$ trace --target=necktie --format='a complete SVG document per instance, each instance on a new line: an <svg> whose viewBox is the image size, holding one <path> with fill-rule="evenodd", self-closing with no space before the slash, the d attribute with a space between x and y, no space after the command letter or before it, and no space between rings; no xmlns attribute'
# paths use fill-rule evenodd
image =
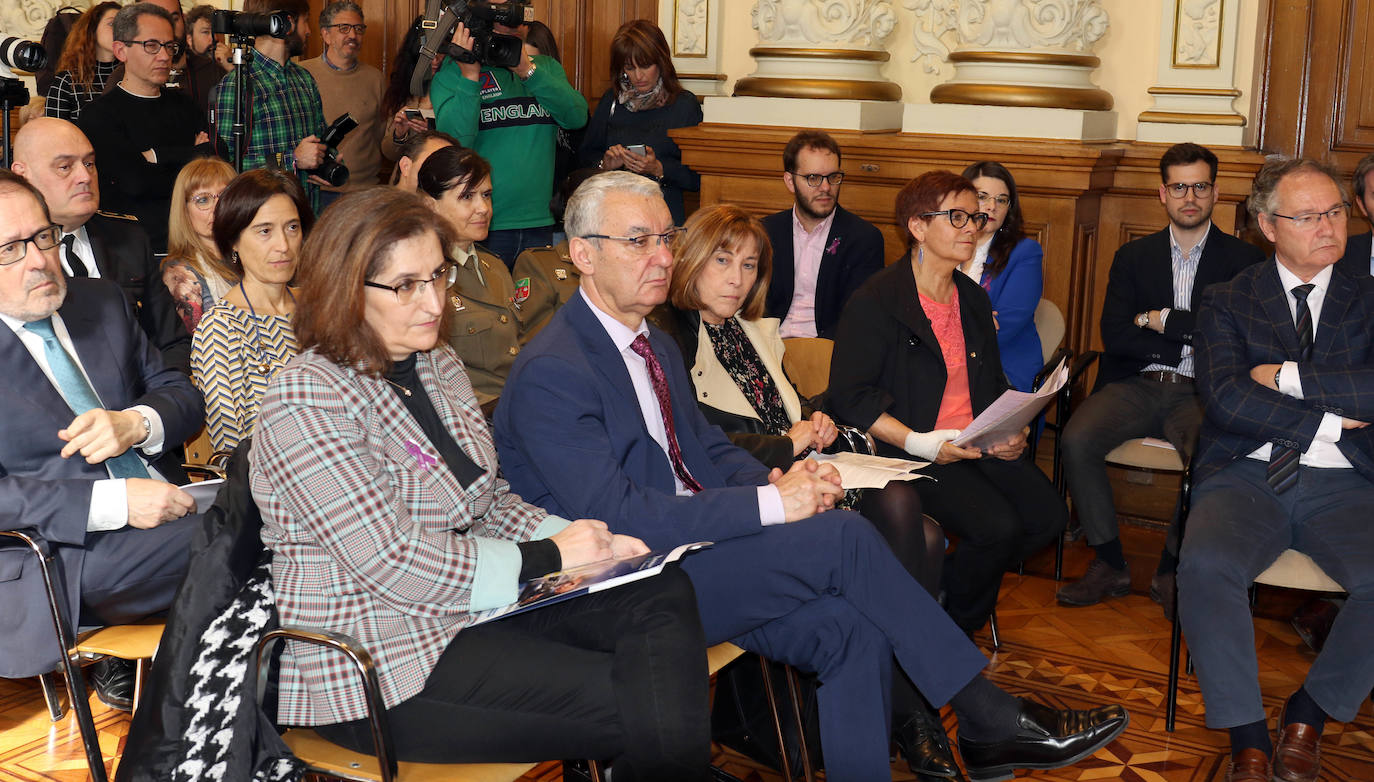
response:
<svg viewBox="0 0 1374 782"><path fill-rule="evenodd" d="M42 337L46 357L61 394L73 412L77 415L101 407L99 399L80 368L55 336L50 317L26 324L24 328ZM105 464L114 478L149 478L150 474L137 455L131 449L106 460Z"/></svg>
<svg viewBox="0 0 1374 782"><path fill-rule="evenodd" d="M677 476L688 489L694 493L701 491L702 487L689 473L683 461L680 447L676 437L670 395L665 375L661 366L653 352L645 335L641 334L632 342L631 349L643 358L650 376L651 384L658 403L665 427L670 461Z"/></svg>
<svg viewBox="0 0 1374 782"><path fill-rule="evenodd" d="M1276 494L1286 491L1296 484L1300 452L1294 448L1275 445L1271 449L1271 455L1266 474L1267 481ZM1304 362L1310 360L1313 338L1312 317L1307 302L1307 297L1313 288L1314 284L1305 284L1294 287L1291 292L1296 300L1295 325L1299 343L1299 361Z"/></svg>
<svg viewBox="0 0 1374 782"><path fill-rule="evenodd" d="M64 256L71 271L73 277L89 277L89 271L83 260L77 254L74 249L74 244L75 238L73 234L65 234L61 240L64 248Z"/></svg>

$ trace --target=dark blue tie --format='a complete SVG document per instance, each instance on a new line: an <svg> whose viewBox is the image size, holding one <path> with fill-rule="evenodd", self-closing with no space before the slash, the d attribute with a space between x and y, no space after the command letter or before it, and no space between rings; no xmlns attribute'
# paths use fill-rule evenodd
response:
<svg viewBox="0 0 1374 782"><path fill-rule="evenodd" d="M79 415L93 409L101 408L100 400L78 365L56 337L50 317L26 324L24 328L42 337L46 357L59 391L74 414ZM114 478L149 478L150 474L137 455L130 449L104 462Z"/></svg>
<svg viewBox="0 0 1374 782"><path fill-rule="evenodd" d="M1271 455L1266 474L1267 481L1276 494L1285 492L1296 484L1300 455L1298 450L1290 447L1274 445L1271 449ZM1295 324L1299 345L1299 362L1310 361L1313 339L1312 316L1306 299L1315 285L1304 284L1295 287L1290 291L1296 300Z"/></svg>

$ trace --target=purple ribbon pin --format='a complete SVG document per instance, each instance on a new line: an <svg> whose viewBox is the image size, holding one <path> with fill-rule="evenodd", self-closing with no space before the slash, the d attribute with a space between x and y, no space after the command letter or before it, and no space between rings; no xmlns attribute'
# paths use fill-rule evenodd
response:
<svg viewBox="0 0 1374 782"><path fill-rule="evenodd" d="M416 459L418 469L422 472L426 471L431 467L437 465L437 458L433 457L426 453L421 445L411 440L407 440L406 447L406 451Z"/></svg>
<svg viewBox="0 0 1374 782"><path fill-rule="evenodd" d="M827 249L825 254L832 255L836 254L838 248L840 244L841 238L839 237L835 237Z"/></svg>

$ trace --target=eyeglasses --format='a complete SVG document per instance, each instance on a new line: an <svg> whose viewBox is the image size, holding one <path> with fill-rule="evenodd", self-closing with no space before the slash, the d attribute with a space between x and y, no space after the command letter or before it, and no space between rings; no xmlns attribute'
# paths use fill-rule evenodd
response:
<svg viewBox="0 0 1374 782"><path fill-rule="evenodd" d="M1305 213L1293 216L1273 213L1271 217L1283 218L1291 221L1296 229L1303 230L1311 230L1316 228L1320 223L1322 217L1326 217L1330 223L1334 225L1338 222L1343 222L1348 218L1349 203L1342 202L1342 204L1322 212Z"/></svg>
<svg viewBox="0 0 1374 782"><path fill-rule="evenodd" d="M364 35L367 28L367 24L354 24L340 23L323 26L326 28L334 28L339 34L346 34L351 31L360 36Z"/></svg>
<svg viewBox="0 0 1374 782"><path fill-rule="evenodd" d="M0 266L7 266L18 262L24 259L27 253L27 246L30 242L40 251L50 250L60 243L62 235L61 228L54 223L43 228L26 238L18 239L0 245Z"/></svg>
<svg viewBox="0 0 1374 782"><path fill-rule="evenodd" d="M1204 198L1211 192L1214 186L1213 182L1196 182L1194 183L1175 183L1165 184L1164 186L1169 196L1176 199L1180 199L1185 197L1190 188L1197 198Z"/></svg>
<svg viewBox="0 0 1374 782"><path fill-rule="evenodd" d="M803 179L810 188L818 188L823 180L834 186L839 186L843 181L845 177L845 173L841 171L837 171L829 174L799 174L795 172L791 172L794 178Z"/></svg>
<svg viewBox="0 0 1374 782"><path fill-rule="evenodd" d="M145 52L150 55L156 55L160 49L165 48L171 57L177 57L180 53L182 49L182 43L178 41L158 41L154 39L147 39L143 40L132 40L124 41L125 44L131 46L135 44L140 45Z"/></svg>
<svg viewBox="0 0 1374 782"><path fill-rule="evenodd" d="M944 210L922 213L918 216L925 218L930 218L944 214L954 228L962 228L971 221L977 230L982 230L990 216L983 212L970 213L964 210L952 208Z"/></svg>
<svg viewBox="0 0 1374 782"><path fill-rule="evenodd" d="M979 190L976 195L979 205L995 204L1001 208L1005 208L1009 206L1011 200L1008 195L999 195L995 197L988 193Z"/></svg>
<svg viewBox="0 0 1374 782"><path fill-rule="evenodd" d="M449 260L439 267L429 279L407 279L394 286L387 285L367 280L363 284L368 287L391 291L400 305L410 305L419 294L429 291L434 284L442 280L445 290L457 280L458 266Z"/></svg>
<svg viewBox="0 0 1374 782"><path fill-rule="evenodd" d="M210 211L220 198L220 193L209 194L205 193L200 193L191 197L190 201L193 206L199 210L204 211Z"/></svg>
<svg viewBox="0 0 1374 782"><path fill-rule="evenodd" d="M639 255L648 255L654 252L659 246L670 247L672 242L682 233L683 229L675 227L663 233L659 234L650 233L631 236L615 236L600 234L590 234L580 237L586 239L606 239L624 243L635 253Z"/></svg>

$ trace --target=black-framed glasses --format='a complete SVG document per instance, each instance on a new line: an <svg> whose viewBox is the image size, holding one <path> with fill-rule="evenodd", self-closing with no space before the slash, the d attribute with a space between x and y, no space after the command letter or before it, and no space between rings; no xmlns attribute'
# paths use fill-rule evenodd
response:
<svg viewBox="0 0 1374 782"><path fill-rule="evenodd" d="M125 44L131 46L136 44L140 45L145 52L150 55L156 55L160 49L165 48L171 57L177 57L182 50L182 42L173 40L171 41L158 41L154 39L147 39L143 40L130 40L124 41Z"/></svg>
<svg viewBox="0 0 1374 782"><path fill-rule="evenodd" d="M1177 199L1185 198L1190 188L1197 198L1205 198L1212 190L1215 183L1205 182L1185 183L1170 183L1164 185L1166 191L1170 197Z"/></svg>
<svg viewBox="0 0 1374 782"><path fill-rule="evenodd" d="M1324 211L1305 213L1291 216L1273 212L1272 217L1283 218L1291 221L1294 226L1300 230L1308 230L1315 229L1320 223L1322 217L1326 217L1329 222L1334 225L1338 221L1342 222L1348 218L1350 204L1343 201L1340 205Z"/></svg>
<svg viewBox="0 0 1374 782"><path fill-rule="evenodd" d="M394 286L365 280L363 284L368 287L391 291L400 305L407 305L413 302L419 294L426 292L435 284L442 280L445 290L456 281L458 270L457 265L451 261L446 261L427 279L407 279Z"/></svg>
<svg viewBox="0 0 1374 782"><path fill-rule="evenodd" d="M199 193L191 197L190 201L193 206L199 210L206 211L212 209L219 199L221 194L217 193Z"/></svg>
<svg viewBox="0 0 1374 782"><path fill-rule="evenodd" d="M989 215L983 212L970 213L962 209L953 208L944 210L921 213L919 216L923 218L930 218L944 214L954 228L962 228L971 221L977 230L982 230L988 221Z"/></svg>
<svg viewBox="0 0 1374 782"><path fill-rule="evenodd" d="M323 27L336 29L339 34L347 34L350 30L360 36L364 35L367 29L367 24L357 24L340 23L327 25Z"/></svg>
<svg viewBox="0 0 1374 782"><path fill-rule="evenodd" d="M62 236L62 229L57 224L50 224L28 237L14 240L0 245L0 266L7 266L23 260L27 254L27 246L30 242L40 251L50 250L60 243Z"/></svg>
<svg viewBox="0 0 1374 782"><path fill-rule="evenodd" d="M603 239L617 241L625 244L634 252L639 255L648 255L654 252L659 246L670 247L673 241L682 234L683 229L675 227L661 234L648 233L631 236L615 236L600 234L590 234L580 237L586 239Z"/></svg>
<svg viewBox="0 0 1374 782"><path fill-rule="evenodd" d="M994 204L1001 208L1006 208L1010 205L1011 200L1009 195L1000 195L994 196L983 191L978 191L976 195L977 200L980 205Z"/></svg>
<svg viewBox="0 0 1374 782"><path fill-rule="evenodd" d="M846 174L842 171L837 171L827 174L821 174L817 173L809 174L800 174L795 172L791 172L794 178L803 179L810 188L818 188L823 180L833 186L839 186L843 181Z"/></svg>

